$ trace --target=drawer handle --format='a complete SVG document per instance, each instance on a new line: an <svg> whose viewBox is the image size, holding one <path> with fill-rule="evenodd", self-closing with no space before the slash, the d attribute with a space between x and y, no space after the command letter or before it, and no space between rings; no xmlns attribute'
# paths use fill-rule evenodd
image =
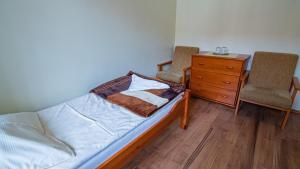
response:
<svg viewBox="0 0 300 169"><path fill-rule="evenodd" d="M206 64L200 63L197 64L200 66L204 66Z"/></svg>
<svg viewBox="0 0 300 169"><path fill-rule="evenodd" d="M226 69L233 69L235 67L229 66L225 66Z"/></svg>
<svg viewBox="0 0 300 169"><path fill-rule="evenodd" d="M223 83L227 84L231 84L231 82L229 81L223 81Z"/></svg>

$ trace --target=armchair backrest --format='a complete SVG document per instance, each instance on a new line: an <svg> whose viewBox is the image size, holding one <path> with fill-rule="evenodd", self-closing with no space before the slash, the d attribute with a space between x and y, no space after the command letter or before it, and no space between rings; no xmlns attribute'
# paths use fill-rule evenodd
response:
<svg viewBox="0 0 300 169"><path fill-rule="evenodd" d="M180 46L176 46L175 49L173 60L171 67L171 70L172 72L181 73L183 68L186 68L191 66L191 59L193 54L198 54L199 52L199 48L197 47L192 47Z"/></svg>
<svg viewBox="0 0 300 169"><path fill-rule="evenodd" d="M289 90L298 60L298 55L294 54L281 53L263 52L256 52L254 55L252 65L248 82L253 85L257 87L267 88L274 89Z"/></svg>

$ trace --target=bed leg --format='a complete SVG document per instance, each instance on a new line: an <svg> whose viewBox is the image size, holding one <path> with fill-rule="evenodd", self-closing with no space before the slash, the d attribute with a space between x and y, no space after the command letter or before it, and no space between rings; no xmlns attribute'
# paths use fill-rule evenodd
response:
<svg viewBox="0 0 300 169"><path fill-rule="evenodd" d="M188 88L185 92L184 96L185 100L184 107L184 111L182 115L181 116L180 123L180 127L183 129L187 129L188 125L189 117L189 109L190 95L190 91Z"/></svg>

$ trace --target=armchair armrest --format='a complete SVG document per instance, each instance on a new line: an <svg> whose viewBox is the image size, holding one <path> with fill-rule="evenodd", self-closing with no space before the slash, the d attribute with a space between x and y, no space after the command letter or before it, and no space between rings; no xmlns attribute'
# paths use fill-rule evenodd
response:
<svg viewBox="0 0 300 169"><path fill-rule="evenodd" d="M182 72L183 71L182 85L183 84L185 84L187 80L187 72L191 70L191 67L185 67L187 68L183 68Z"/></svg>
<svg viewBox="0 0 300 169"><path fill-rule="evenodd" d="M300 90L300 83L297 77L293 77L293 85L296 90Z"/></svg>
<svg viewBox="0 0 300 169"><path fill-rule="evenodd" d="M241 87L242 89L247 82L249 77L249 75L250 71L247 71L242 75L241 80Z"/></svg>
<svg viewBox="0 0 300 169"><path fill-rule="evenodd" d="M163 70L163 66L170 64L172 64L172 60L168 61L162 63L158 64L157 63L158 71L162 71Z"/></svg>
<svg viewBox="0 0 300 169"><path fill-rule="evenodd" d="M292 98L292 103L293 103L297 94L297 93L300 89L300 83L297 77L293 77L292 84L294 91L293 89Z"/></svg>

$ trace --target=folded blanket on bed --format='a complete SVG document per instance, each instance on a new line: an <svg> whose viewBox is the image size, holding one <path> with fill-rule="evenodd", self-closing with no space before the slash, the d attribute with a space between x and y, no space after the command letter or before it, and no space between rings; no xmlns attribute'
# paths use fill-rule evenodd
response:
<svg viewBox="0 0 300 169"><path fill-rule="evenodd" d="M151 115L157 110L164 105L169 102L169 99L161 97L161 94L165 92L167 90L165 89L151 89L153 90L135 91L125 91L111 95L107 97L107 100L115 104L119 105L128 109L140 115L145 117L149 117Z"/></svg>
<svg viewBox="0 0 300 169"><path fill-rule="evenodd" d="M105 99L106 99L107 96L120 92L127 90L128 90L129 87L131 83L132 77L132 75L136 75L142 78L150 80L153 80L164 83L170 86L170 89L166 91L163 95L170 100L171 100L177 96L180 93L186 90L184 85L172 82L161 81L157 79L149 77L130 71L126 76L123 76L110 81L100 85L90 91L90 93L94 93Z"/></svg>
<svg viewBox="0 0 300 169"><path fill-rule="evenodd" d="M130 110L142 116L147 117L151 115L164 105L173 99L179 94L185 90L185 86L176 83L168 82L163 82L156 79L141 75L130 71L127 75L108 82L101 85L91 90L90 92L94 93L111 102L117 104ZM132 76L137 76L141 78L167 84L169 88L163 89L151 89L145 90L133 91L127 90L130 88L132 80Z"/></svg>

